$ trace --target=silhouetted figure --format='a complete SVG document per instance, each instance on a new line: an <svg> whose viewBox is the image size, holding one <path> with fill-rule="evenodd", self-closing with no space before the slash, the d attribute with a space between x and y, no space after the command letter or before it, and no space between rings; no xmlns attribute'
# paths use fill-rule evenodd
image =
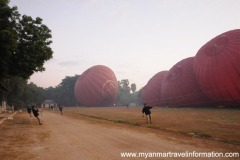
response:
<svg viewBox="0 0 240 160"><path fill-rule="evenodd" d="M153 123L151 122L151 112L150 109L152 109L153 107L147 105L147 103L144 103L144 106L142 110L142 117L144 117L144 112L146 116L146 121L148 123L148 121L151 123ZM150 119L148 120L148 119Z"/></svg>
<svg viewBox="0 0 240 160"><path fill-rule="evenodd" d="M38 118L39 114L38 111L39 113L38 108L37 109L35 105L32 105L32 110L33 114L37 119L39 123L39 125L43 125L42 124L40 121L39 116Z"/></svg>
<svg viewBox="0 0 240 160"><path fill-rule="evenodd" d="M27 105L27 111L30 116L31 118L32 116L31 115L32 109L30 105Z"/></svg>
<svg viewBox="0 0 240 160"><path fill-rule="evenodd" d="M59 105L59 109L61 113L62 116L63 114L63 106Z"/></svg>

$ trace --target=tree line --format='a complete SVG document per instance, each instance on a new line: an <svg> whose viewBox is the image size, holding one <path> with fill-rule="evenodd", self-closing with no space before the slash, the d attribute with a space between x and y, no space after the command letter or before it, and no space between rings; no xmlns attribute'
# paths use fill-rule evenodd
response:
<svg viewBox="0 0 240 160"><path fill-rule="evenodd" d="M39 87L35 84L31 82L32 83L27 83L27 81L22 78L14 78L11 82L11 87L12 86L8 93L7 98L7 103L16 107L24 107L29 104L33 103L38 105L39 106L41 105L43 101L48 100L54 100L57 104L65 106L74 106L79 105L79 103L75 97L74 92L74 87L79 75L74 75L76 76L66 76L62 81L62 82L55 87L51 87L45 88ZM130 85L128 79L124 79L120 81L118 81L118 93L116 101L116 105L120 106L124 105L126 106L132 104L130 103L140 104L141 100L140 96L141 94L141 90L137 91L136 90L136 84L134 83Z"/></svg>

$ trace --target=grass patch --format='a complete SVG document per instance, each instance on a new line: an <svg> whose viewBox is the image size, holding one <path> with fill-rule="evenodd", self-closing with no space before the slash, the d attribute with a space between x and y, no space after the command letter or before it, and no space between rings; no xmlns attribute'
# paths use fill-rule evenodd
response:
<svg viewBox="0 0 240 160"><path fill-rule="evenodd" d="M76 111L76 107L74 108L65 108L65 112L74 113L77 117L77 115L86 116L92 118L104 120L119 123L146 127L164 131L185 134L189 134L190 133L194 136L213 139L226 142L228 143L240 145L240 109L223 109L209 108L211 109L203 108L160 108L152 109L152 120L153 124L146 124L146 119L142 118L141 107L128 107L130 108L122 107L79 107Z"/></svg>

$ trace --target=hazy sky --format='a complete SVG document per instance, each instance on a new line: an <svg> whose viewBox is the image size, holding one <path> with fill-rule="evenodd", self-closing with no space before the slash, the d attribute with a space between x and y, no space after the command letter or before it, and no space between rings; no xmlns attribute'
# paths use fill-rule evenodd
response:
<svg viewBox="0 0 240 160"><path fill-rule="evenodd" d="M95 65L105 65L113 70L118 80L128 79L130 83L136 83L138 90L146 84L150 78L158 72L169 69L179 61L185 58L195 56L200 47L208 41L218 35L229 30L240 28L240 0L11 0L10 6L16 5L20 13L28 15L34 18L41 17L43 21L52 31L52 39L53 43L51 46L54 52L53 58L45 64L46 71L32 75L30 81L44 88L51 86L55 87L67 76L81 75L87 69Z"/></svg>

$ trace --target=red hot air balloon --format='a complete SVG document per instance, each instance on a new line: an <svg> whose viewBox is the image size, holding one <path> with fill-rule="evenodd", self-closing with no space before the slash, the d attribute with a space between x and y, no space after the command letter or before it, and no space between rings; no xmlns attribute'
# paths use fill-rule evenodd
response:
<svg viewBox="0 0 240 160"><path fill-rule="evenodd" d="M161 85L164 75L169 71L163 71L159 72L152 77L144 87L142 90L141 94L141 98L142 102L146 103L151 106L161 106Z"/></svg>
<svg viewBox="0 0 240 160"><path fill-rule="evenodd" d="M76 83L75 84L74 93L75 91L75 96L80 103L85 106L109 106L113 105L116 99L118 90L118 86L116 77L113 71L109 68L105 66L101 65L97 65L90 68L80 75Z"/></svg>
<svg viewBox="0 0 240 160"><path fill-rule="evenodd" d="M193 62L194 58L190 57L182 60L173 66L164 77L161 88L161 96L162 100L165 105L178 107L189 106L199 106L207 103L209 101L208 100L200 89L197 83L195 75L193 69Z"/></svg>
<svg viewBox="0 0 240 160"><path fill-rule="evenodd" d="M200 48L195 57L194 64L194 69L198 83L200 84L201 88L206 95L213 101L218 102L218 104L227 105L240 105L240 29L235 29L237 30L232 30L221 34L217 36L208 42Z"/></svg>

